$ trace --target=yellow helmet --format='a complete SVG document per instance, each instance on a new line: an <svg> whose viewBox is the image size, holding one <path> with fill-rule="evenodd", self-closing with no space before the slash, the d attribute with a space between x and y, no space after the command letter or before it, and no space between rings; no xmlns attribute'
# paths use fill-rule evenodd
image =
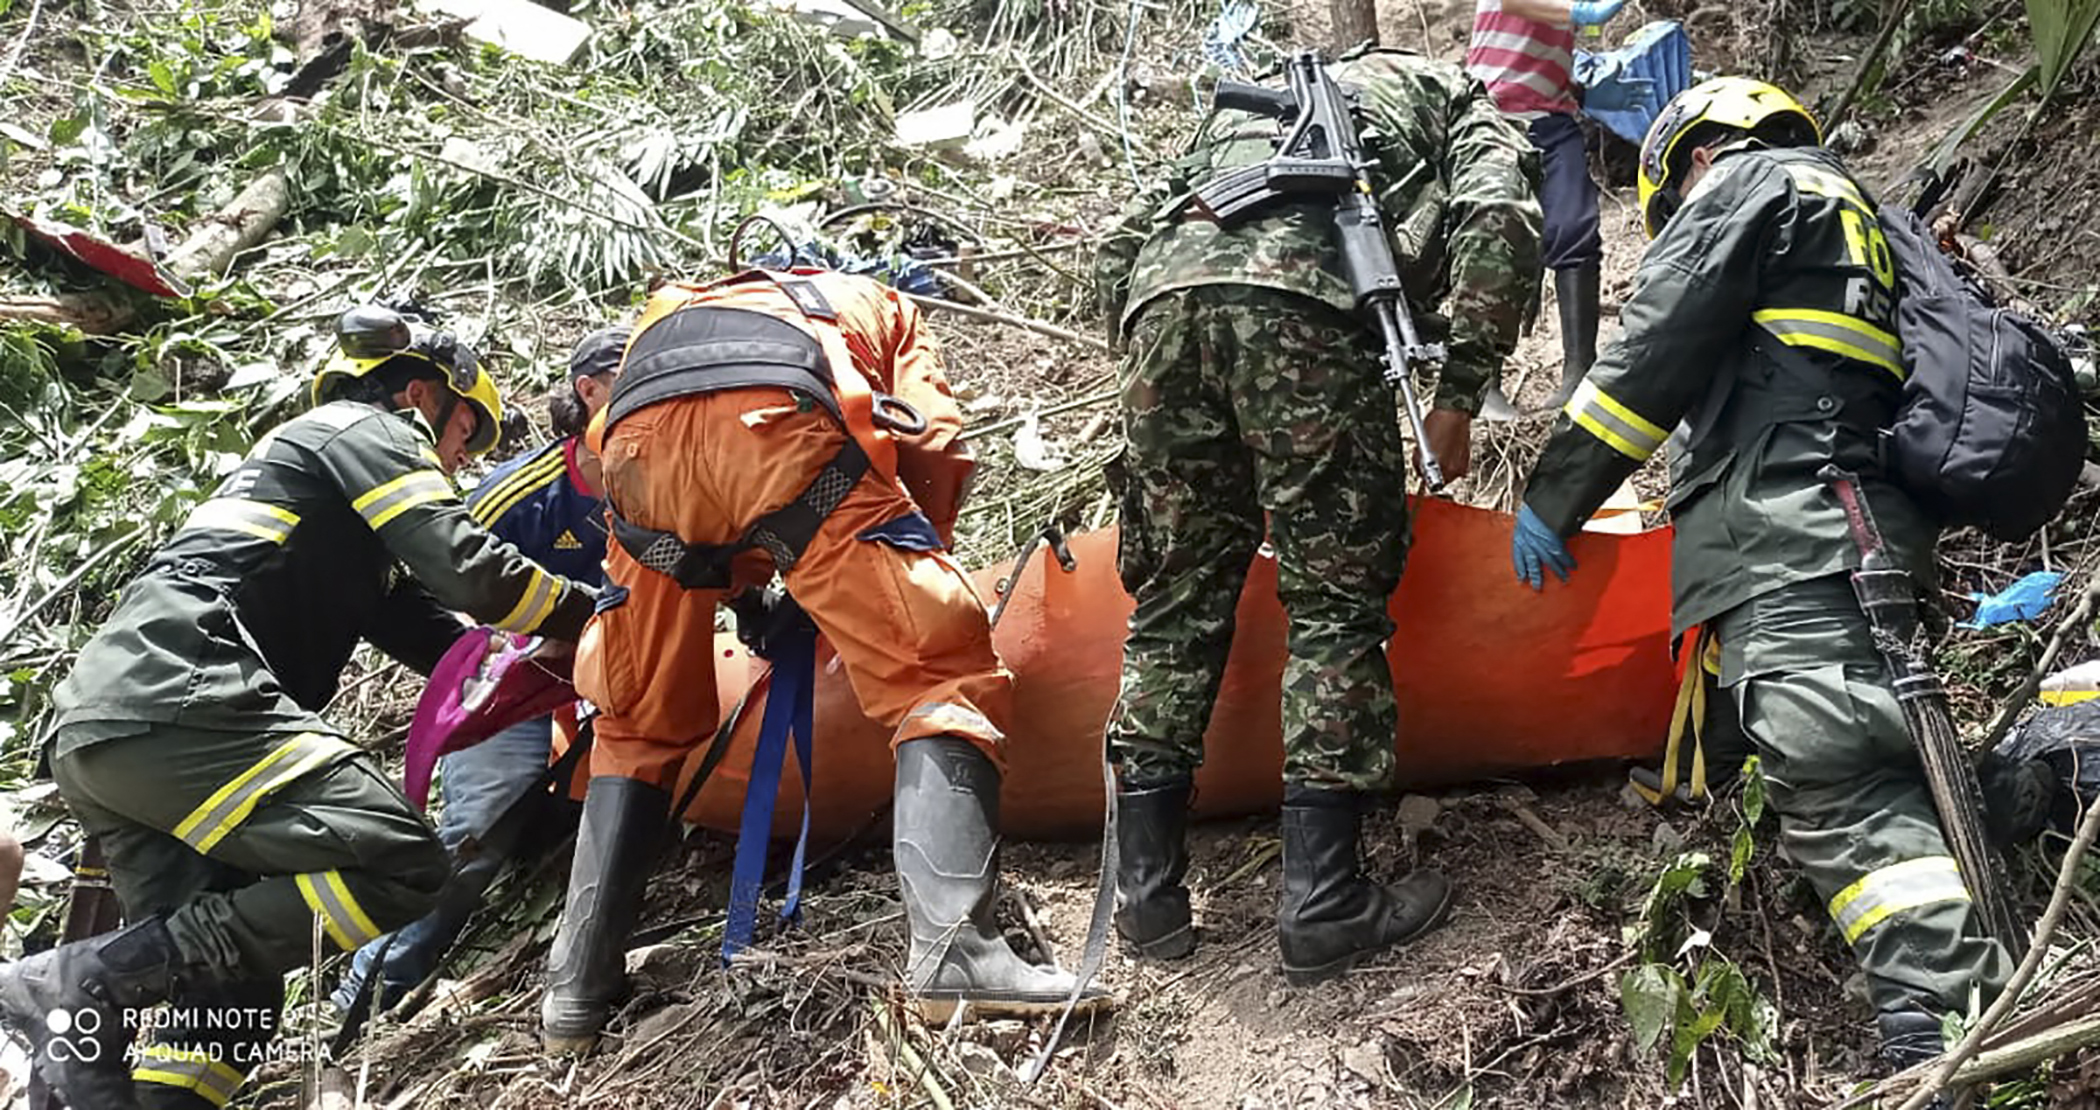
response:
<svg viewBox="0 0 2100 1110"><path fill-rule="evenodd" d="M492 379L480 366L476 352L447 331L434 330L384 306L359 306L346 311L337 322L337 348L315 377L311 387L311 401L317 405L329 400L340 386L361 378L398 356L419 359L435 366L450 392L473 409L478 420L466 448L471 454L483 453L495 447L501 435L502 403Z"/></svg>
<svg viewBox="0 0 2100 1110"><path fill-rule="evenodd" d="M1640 151L1638 200L1648 238L1654 239L1682 203L1677 189L1690 166L1690 152L1701 143L1685 141L1697 133L1731 129L1783 147L1821 145L1821 132L1812 115L1791 95L1769 83L1741 77L1711 78L1676 95L1664 106L1647 132Z"/></svg>

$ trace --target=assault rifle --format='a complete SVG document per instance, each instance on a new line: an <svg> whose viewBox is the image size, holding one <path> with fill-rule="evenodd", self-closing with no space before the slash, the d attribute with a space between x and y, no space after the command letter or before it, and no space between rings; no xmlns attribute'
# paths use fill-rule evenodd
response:
<svg viewBox="0 0 2100 1110"><path fill-rule="evenodd" d="M1439 362L1445 357L1442 345L1421 343L1408 310L1394 252L1378 206L1355 114L1355 94L1343 90L1329 75L1317 50L1296 53L1287 64L1288 92L1225 79L1218 83L1214 107L1251 112L1291 122L1270 160L1234 169L1196 190L1191 200L1194 210L1224 226L1231 226L1271 203L1309 195L1332 196L1335 241L1359 311L1368 311L1380 329L1385 347L1384 381L1399 389L1419 451L1424 482L1432 493L1446 483L1429 445L1409 370L1411 361Z"/></svg>

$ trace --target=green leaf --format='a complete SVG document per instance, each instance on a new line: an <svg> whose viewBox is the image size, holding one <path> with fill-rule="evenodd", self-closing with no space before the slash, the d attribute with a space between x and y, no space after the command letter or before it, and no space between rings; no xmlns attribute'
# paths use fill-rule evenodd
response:
<svg viewBox="0 0 2100 1110"><path fill-rule="evenodd" d="M1725 1016L1718 1008L1699 1012L1688 1020L1681 1017L1674 1029L1671 1052L1667 1073L1669 1083L1673 1086L1682 1082L1698 1045L1722 1025Z"/></svg>
<svg viewBox="0 0 2100 1110"><path fill-rule="evenodd" d="M166 378L156 369L148 367L137 370L133 375L130 386L130 394L134 400L149 403L163 399L172 393L172 387Z"/></svg>
<svg viewBox="0 0 2100 1110"><path fill-rule="evenodd" d="M1936 174L1943 174L1952 164L1956 150L1999 112L2023 95L2036 81L2040 72L2039 64L2029 67L1995 97L1984 105L1973 115L1948 132L1933 149L1925 164Z"/></svg>
<svg viewBox="0 0 2100 1110"><path fill-rule="evenodd" d="M2064 75L2091 39L2096 23L2100 21L2100 0L2026 0L2029 20L2035 44L2043 96L2045 100L2053 94Z"/></svg>
<svg viewBox="0 0 2100 1110"><path fill-rule="evenodd" d="M1742 796L1744 816L1748 825L1754 827L1762 820L1766 804L1766 788L1762 778L1760 757L1753 755L1745 760L1742 769L1743 792Z"/></svg>
<svg viewBox="0 0 2100 1110"><path fill-rule="evenodd" d="M1740 827L1733 833L1729 871L1729 880L1731 884L1741 882L1749 864L1754 857L1755 847L1754 838L1748 827Z"/></svg>
<svg viewBox="0 0 2100 1110"><path fill-rule="evenodd" d="M69 145L81 136L87 128L89 121L85 112L77 115L62 117L53 121L48 130L47 136L54 145Z"/></svg>
<svg viewBox="0 0 2100 1110"><path fill-rule="evenodd" d="M172 68L165 60L157 58L150 62L147 68L149 77L156 88L166 95L172 97L176 96L178 91L178 83Z"/></svg>
<svg viewBox="0 0 2100 1110"><path fill-rule="evenodd" d="M1666 965L1650 963L1638 966L1625 974L1620 981L1620 1000L1632 1029L1636 1045L1643 1051L1651 1050L1659 1041L1662 1031L1672 1025L1684 994L1684 984L1677 972Z"/></svg>

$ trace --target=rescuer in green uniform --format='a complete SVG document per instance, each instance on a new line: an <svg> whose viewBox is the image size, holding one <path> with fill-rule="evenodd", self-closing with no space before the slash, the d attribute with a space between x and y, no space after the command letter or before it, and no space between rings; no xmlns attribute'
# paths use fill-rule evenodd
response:
<svg viewBox="0 0 2100 1110"><path fill-rule="evenodd" d="M120 931L34 955L0 970L0 1018L30 1038L41 1074L76 1109L224 1106L273 1034L285 970L307 962L315 919L346 952L428 910L451 870L434 833L372 760L320 714L360 638L426 675L463 629L453 609L506 630L573 641L592 610L591 590L548 573L472 521L448 476L497 441L501 401L469 347L387 308L357 308L341 318L339 350L314 381L316 408L270 431L148 562L58 689L49 752L54 778L84 829L101 838L130 923ZM129 1069L136 1011L172 999L172 1020Z"/></svg>
<svg viewBox="0 0 2100 1110"><path fill-rule="evenodd" d="M1720 77L1678 95L1650 128L1640 158L1640 202L1652 242L1621 315L1622 333L1573 394L1529 481L1513 544L1518 576L1540 587L1545 566L1564 578L1573 563L1563 543L1683 420L1688 430L1672 470L1674 628L1678 636L1697 625L1718 642L1719 678L1760 761L1787 854L1802 867L1865 971L1887 1057L1902 1065L1939 1052L1939 1015L1987 1003L2004 987L2012 965L1976 910L1943 838L1921 764L1846 573L1858 562L1840 503L1818 475L1828 463L1859 473L1892 554L1926 568L1936 534L1910 498L1880 476L1876 441L1897 407L1905 372L1894 330L1895 266L1878 226L1874 199L1821 144L1816 123L1790 95L1759 81Z"/></svg>

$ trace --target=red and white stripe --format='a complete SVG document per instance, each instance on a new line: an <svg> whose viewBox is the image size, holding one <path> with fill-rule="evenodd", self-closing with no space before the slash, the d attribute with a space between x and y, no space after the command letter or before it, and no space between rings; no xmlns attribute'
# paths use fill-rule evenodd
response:
<svg viewBox="0 0 2100 1110"><path fill-rule="evenodd" d="M1572 26L1558 26L1527 19L1503 11L1499 0L1479 0L1466 61L1467 70L1486 84L1498 107L1507 115L1530 119L1548 113L1573 113L1579 108L1572 90L1572 69L1575 38Z"/></svg>

